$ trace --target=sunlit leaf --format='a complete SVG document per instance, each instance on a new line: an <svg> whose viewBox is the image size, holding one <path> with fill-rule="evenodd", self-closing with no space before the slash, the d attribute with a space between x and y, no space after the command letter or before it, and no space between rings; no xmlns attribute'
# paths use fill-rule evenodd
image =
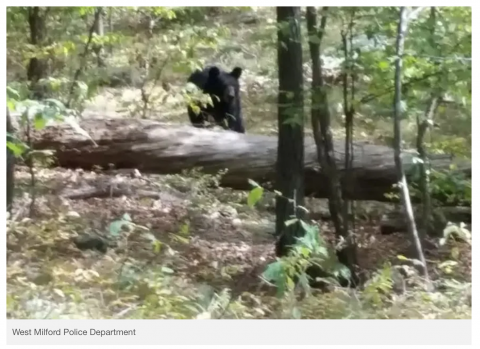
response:
<svg viewBox="0 0 480 349"><path fill-rule="evenodd" d="M41 130L46 126L47 122L47 119L41 114L39 113L35 115L34 121L34 125L35 129L40 130Z"/></svg>
<svg viewBox="0 0 480 349"><path fill-rule="evenodd" d="M247 203L249 207L254 207L257 202L262 198L264 189L261 187L256 187L250 191L248 196Z"/></svg>

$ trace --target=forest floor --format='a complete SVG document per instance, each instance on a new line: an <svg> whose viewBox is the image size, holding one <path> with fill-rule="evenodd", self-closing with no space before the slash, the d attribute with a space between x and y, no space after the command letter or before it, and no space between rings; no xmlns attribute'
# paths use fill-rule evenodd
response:
<svg viewBox="0 0 480 349"><path fill-rule="evenodd" d="M62 198L57 194L66 188L80 188L89 183L110 180L110 175L82 171L37 169L36 174L39 191L34 219L25 218L29 208L28 195L17 201L15 211L24 213L10 223L7 244L8 316L14 318L182 318L208 313L210 317L245 318L271 318L292 317L282 300L275 297L275 289L261 281L260 276L268 264L274 261L274 217L271 197L266 197L253 209L246 205L247 193L221 188L207 188L210 179L197 175L141 176L133 179L126 174L116 174L117 180L122 179L137 187L161 192L161 199L126 197L71 200ZM426 250L431 277L442 283L443 291L428 294L414 287L408 289L404 294L382 298L380 308L374 306L377 292L367 288L356 291L336 289L327 296L306 298L297 304L307 318L453 318L470 316L471 249L467 243L451 243L441 248ZM358 202L357 206L364 219L356 222L359 266L368 278L387 285L388 281L377 279L389 264L398 264L397 255L408 255L409 239L405 233L381 235L378 228L381 214L389 209L383 204ZM115 242L106 254L93 250L80 251L71 240L82 234L96 234ZM112 225L126 214L139 227L116 234ZM17 168L18 192L28 192L29 174L26 168ZM307 206L313 213L326 210L325 200L309 199ZM322 234L331 240L333 230L329 221L316 220ZM455 260L448 273L440 264L449 259ZM336 309L329 309L327 299L339 301ZM203 303L203 312L197 307Z"/></svg>

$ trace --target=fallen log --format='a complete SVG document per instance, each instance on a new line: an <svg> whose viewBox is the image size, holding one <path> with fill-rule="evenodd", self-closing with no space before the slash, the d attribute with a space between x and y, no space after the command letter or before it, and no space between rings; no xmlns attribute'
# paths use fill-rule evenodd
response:
<svg viewBox="0 0 480 349"><path fill-rule="evenodd" d="M221 170L229 169L220 182L222 186L243 190L251 188L247 179L252 179L262 184L275 182L275 167L277 148L277 137L248 134L244 135L229 131L200 129L186 125L168 124L147 120L111 118L107 119L93 118L81 121L80 126L90 135L91 139L80 133L66 123L47 127L33 135L33 145L35 149L55 149L56 165L68 168L76 168L91 169L95 166L123 168L135 168L146 173L170 174L179 173L184 170L201 167L203 172L213 174ZM392 191L392 185L397 182L394 166L393 151L389 147L358 142L354 144L353 165L353 184L345 193L346 197L357 200L366 200L389 201L384 194ZM316 147L313 138L305 137L305 179L306 195L324 198L328 196L326 180L317 163ZM337 140L335 144L337 165L343 175L344 165L344 140ZM432 158L432 164L435 169L447 169L452 163L452 157L443 155ZM405 167L407 172L413 167L413 156L406 156ZM460 164L458 168L470 175L471 168L470 164Z"/></svg>
<svg viewBox="0 0 480 349"><path fill-rule="evenodd" d="M445 228L448 222L459 224L460 223L465 223L468 229L471 229L471 207L438 207L434 209L434 223L432 229L433 231L429 232L429 235L436 236L442 236L444 228ZM398 232L407 232L407 224L403 210L397 210L385 214L380 221L380 230L383 235L386 235ZM415 215L417 226L422 226L422 220L421 209L415 208Z"/></svg>

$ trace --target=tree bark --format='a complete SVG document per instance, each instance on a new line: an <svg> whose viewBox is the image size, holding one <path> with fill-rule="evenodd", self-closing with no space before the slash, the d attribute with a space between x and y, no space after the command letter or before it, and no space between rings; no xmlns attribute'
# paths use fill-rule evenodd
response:
<svg viewBox="0 0 480 349"><path fill-rule="evenodd" d="M15 171L15 157L12 151L7 147L7 167L6 171L7 185L7 191L6 195L7 199L7 212L11 212L13 204L14 197L15 179L14 175ZM7 106L7 141L11 140L11 135L15 132L11 121L10 112Z"/></svg>
<svg viewBox="0 0 480 349"><path fill-rule="evenodd" d="M113 22L113 7L108 7L108 29L109 33L113 33L114 29ZM113 47L114 47L112 43L110 43L106 46L108 47L109 54L112 54L113 52Z"/></svg>
<svg viewBox="0 0 480 349"><path fill-rule="evenodd" d="M435 234L438 229L435 229L436 218L432 215L433 207L430 191L430 171L429 160L425 145L425 134L432 129L434 117L441 101L442 90L440 81L436 80L431 86L432 92L423 121L418 116L417 123L417 150L422 161L420 164L420 181L419 185L422 196L422 201L423 207L422 218L420 226L420 235L423 241L427 234ZM430 39L429 37L430 48L435 48L435 27L437 24L435 7L431 7L429 24L430 26Z"/></svg>
<svg viewBox="0 0 480 349"><path fill-rule="evenodd" d="M344 186L348 186L353 182L351 170L353 158L352 157L353 152L354 126L353 119L355 112L354 106L355 102L355 67L353 49L353 28L355 24L355 18L356 8L352 8L350 12L350 21L347 28L341 32L344 55L344 66L342 74L343 80L343 108L345 116L345 177L343 183ZM352 202L344 197L343 204L344 227L347 231L351 229L351 239L352 244L356 244L354 237L355 235L355 219L351 219L351 228L350 228L350 221L349 217L354 217L354 206Z"/></svg>
<svg viewBox="0 0 480 349"><path fill-rule="evenodd" d="M91 139L79 133L67 123L45 127L42 131L34 131L32 142L35 149L51 149L56 151L56 165L68 168L82 168L90 170L95 166L107 168L112 164L119 168L135 168L146 173L172 174L196 167L202 167L205 173L215 173L226 168L230 169L221 182L223 186L244 190L251 189L247 178L252 179L260 183L275 182L275 168L277 152L277 137L229 132L195 128L188 125L168 124L147 120L113 118L109 119L101 118L87 118L79 122L79 126L88 133ZM383 194L392 191L392 185L398 181L393 160L393 149L385 146L371 144L364 142L354 142L353 181L350 189L344 191L344 195L352 199L363 200L392 201ZM304 139L305 195L326 198L328 194L325 176L318 165L316 145L311 136ZM433 168L439 170L443 169L447 170L452 163L452 157L445 155L432 155L430 161ZM344 158L342 151L336 151L335 157L339 171L343 172ZM471 174L470 163L457 162L458 169L467 174ZM413 159L415 155L412 150L412 160L408 161L408 156L404 167L407 172L414 166ZM341 149L345 140L335 140L335 149Z"/></svg>
<svg viewBox="0 0 480 349"><path fill-rule="evenodd" d="M347 267L348 267L351 273L351 282L354 286L358 282L354 268L356 264L356 247L354 242L353 235L349 230L346 220L348 217L343 217L342 187L335 157L335 147L332 134L327 92L325 88L322 73L322 67L320 57L320 46L326 25L326 8L319 29L317 25L317 15L315 7L307 7L307 25L310 37L316 36L318 40L312 41L312 38L309 42L312 65L312 126L317 147L318 160L328 179L326 183L329 189L329 208L334 225L338 242L342 237L346 244L337 251L338 260ZM347 152L344 163L349 167L350 152L346 147Z"/></svg>
<svg viewBox="0 0 480 349"><path fill-rule="evenodd" d="M409 190L402 162L402 148L401 141L402 139L400 126L401 110L401 97L402 59L406 32L408 22L405 7L401 7L400 10L396 46L395 77L395 86L393 115L394 129L394 153L395 165L400 188L402 202L405 212L405 217L407 222L408 232L410 233L413 244L415 248L416 256L421 265L417 265L419 270L422 275L428 282L429 278L426 261L424 255L420 238L417 231L412 207L410 199Z"/></svg>
<svg viewBox="0 0 480 349"><path fill-rule="evenodd" d="M104 36L104 17L105 13L104 8L98 6L97 11L99 12L98 21L95 22L95 32L97 36L102 37ZM103 44L95 44L94 46L93 44L93 49L96 55L97 59L97 65L100 67L105 67L105 63L103 55L104 55Z"/></svg>
<svg viewBox="0 0 480 349"><path fill-rule="evenodd" d="M94 15L94 20L89 30L88 38L83 51L80 57L80 64L75 73L69 90L67 102L64 104L69 108L71 107L71 103L75 100L74 95L75 88L82 74L87 62L86 61L87 57L90 52L90 47L95 30L98 26L98 23L102 14L102 7L96 9Z"/></svg>
<svg viewBox="0 0 480 349"><path fill-rule="evenodd" d="M422 202L423 206L422 221L420 232L421 239L424 239L434 226L434 220L432 216L432 211L433 207L430 192L430 167L429 160L424 141L424 137L427 131L433 123L434 116L438 107L439 98L433 94L432 95L423 121L418 120L417 143L417 150L422 161L419 165L420 167L420 190L422 194Z"/></svg>
<svg viewBox="0 0 480 349"><path fill-rule="evenodd" d="M290 249L296 242L296 238L302 236L304 232L299 222L286 227L285 222L294 217L302 219L305 211L296 208L304 205L304 196L305 192L304 185L304 132L303 69L300 23L300 7L277 7L277 23L281 27L278 31L278 60L279 84L278 107L278 125L279 129L275 187L283 196L276 196L276 232L277 236L276 255L280 257L287 255Z"/></svg>
<svg viewBox="0 0 480 349"><path fill-rule="evenodd" d="M45 43L46 37L46 17L49 10L47 9L42 12L41 7L29 7L27 13L30 32L30 43L35 46L36 46L39 51ZM27 70L27 78L30 83L30 89L32 92L33 99L40 99L44 98L45 92L39 84L39 81L47 76L47 62L43 59L42 59L35 56L30 59Z"/></svg>

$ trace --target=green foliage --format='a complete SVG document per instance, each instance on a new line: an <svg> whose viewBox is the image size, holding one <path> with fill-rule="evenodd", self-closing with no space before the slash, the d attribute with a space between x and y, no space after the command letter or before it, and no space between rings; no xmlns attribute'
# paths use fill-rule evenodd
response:
<svg viewBox="0 0 480 349"><path fill-rule="evenodd" d="M252 208L254 207L257 202L261 200L263 196L264 190L259 184L254 181L250 179L249 178L249 183L254 187L249 193L247 201L248 206Z"/></svg>
<svg viewBox="0 0 480 349"><path fill-rule="evenodd" d="M126 227L130 228L130 227L134 226L132 221L129 215L128 214L124 214L122 218L118 220L112 222L109 227L109 231L112 236L117 236L121 233L123 228Z"/></svg>
<svg viewBox="0 0 480 349"><path fill-rule="evenodd" d="M435 21L432 21L432 12L430 7L426 7L414 18L410 20L405 46L405 54L403 58L403 80L404 86L402 94L403 122L404 138L408 145L415 146L416 118L425 114L426 105L432 93L440 94L455 104L440 105L434 122L441 123L440 133L454 135L471 133L471 113L470 109L471 99L471 8L435 7ZM395 43L398 9L390 7L367 8L355 8L353 47L354 54L354 70L358 73L356 99L369 104L361 106L362 112L377 121L374 131L380 138L392 133L390 123L386 121L384 130L379 121L392 115L391 104L393 89L393 81L395 52L394 47ZM341 20L344 29L350 21L351 10L346 8L335 12L334 17Z"/></svg>
<svg viewBox="0 0 480 349"><path fill-rule="evenodd" d="M16 90L10 87L7 87L7 107L12 111L21 112L20 125L25 128L31 125L37 130L42 130L49 122L61 120L66 113L66 109L62 103L54 99L47 99L42 101L30 100L31 99L20 100L21 94ZM30 146L14 135L10 134L7 141L7 146L13 153L17 157L23 157L27 152L30 156L39 155L48 155L48 152L42 151L30 151Z"/></svg>
<svg viewBox="0 0 480 349"><path fill-rule="evenodd" d="M262 274L262 278L268 283L272 283L276 286L278 296L283 297L294 292L296 283L306 293L310 293L310 276L306 273L310 267L320 268L325 274L333 277L322 278L318 278L314 281L321 281L331 284L335 284L335 278L341 277L349 279L350 275L350 270L338 262L334 249L328 247L327 242L321 237L319 229L316 225L311 225L297 218L293 218L285 222L286 225L298 223L301 227L303 234L292 247L289 255L278 259L274 262L270 263ZM254 188L250 191L248 198L248 204L251 208L261 199L264 193L264 189L257 183L250 179L249 182ZM295 313L300 316L297 309Z"/></svg>
<svg viewBox="0 0 480 349"><path fill-rule="evenodd" d="M310 291L310 277L307 272L310 267L320 268L327 277L318 277L312 281L322 282L327 284L338 285L335 279L340 277L349 279L350 275L350 270L338 262L334 249L330 248L327 243L320 235L318 227L301 221L301 226L305 233L300 239L299 237L287 257L283 257L268 265L261 277L266 281L275 285L277 289L277 295L281 297L294 292L295 285L308 294Z"/></svg>
<svg viewBox="0 0 480 349"><path fill-rule="evenodd" d="M69 117L74 111L70 109L67 109L61 101L53 98L48 98L40 101L28 99L22 99L24 94L11 87L7 87L7 106L13 112L17 112L21 114L20 119L20 126L26 129L32 127L37 130L42 130L45 126L58 121L66 121L79 133L89 138L88 133L79 126L75 119ZM16 135L9 135L9 140L7 140L7 147L14 153L16 157L22 157L26 155L33 157L50 157L54 153L47 150L41 151L34 151L30 149L30 145L21 140Z"/></svg>
<svg viewBox="0 0 480 349"><path fill-rule="evenodd" d="M444 139L437 140L431 143L427 143L427 147L432 153L447 154L452 154L459 158L465 158L467 159L471 157L471 132L470 135L466 137L453 135L454 136L441 137ZM464 132L460 129L456 130L456 134Z"/></svg>
<svg viewBox="0 0 480 349"><path fill-rule="evenodd" d="M426 171L430 178L429 190L434 199L440 204L450 203L454 203L458 205L471 205L471 179L466 173L459 171L456 165L452 164L448 170L438 170L428 169L428 165ZM411 156L411 161L414 165L411 168L410 173L412 181L409 184L412 196L420 199L422 196L419 184L421 167L417 165L423 163L421 159L415 156ZM395 198L394 194L389 194L389 198Z"/></svg>
<svg viewBox="0 0 480 349"><path fill-rule="evenodd" d="M453 167L451 171L432 171L431 176L431 182L430 186L432 194L437 197L444 198L447 203L456 203L460 205L471 205L472 195L471 179L466 176L465 174L460 172Z"/></svg>
<svg viewBox="0 0 480 349"><path fill-rule="evenodd" d="M385 305L388 300L388 296L391 292L393 288L393 269L390 263L386 263L380 270L376 272L372 278L365 284L365 290L363 294L365 301L369 302L372 306L377 308Z"/></svg>

